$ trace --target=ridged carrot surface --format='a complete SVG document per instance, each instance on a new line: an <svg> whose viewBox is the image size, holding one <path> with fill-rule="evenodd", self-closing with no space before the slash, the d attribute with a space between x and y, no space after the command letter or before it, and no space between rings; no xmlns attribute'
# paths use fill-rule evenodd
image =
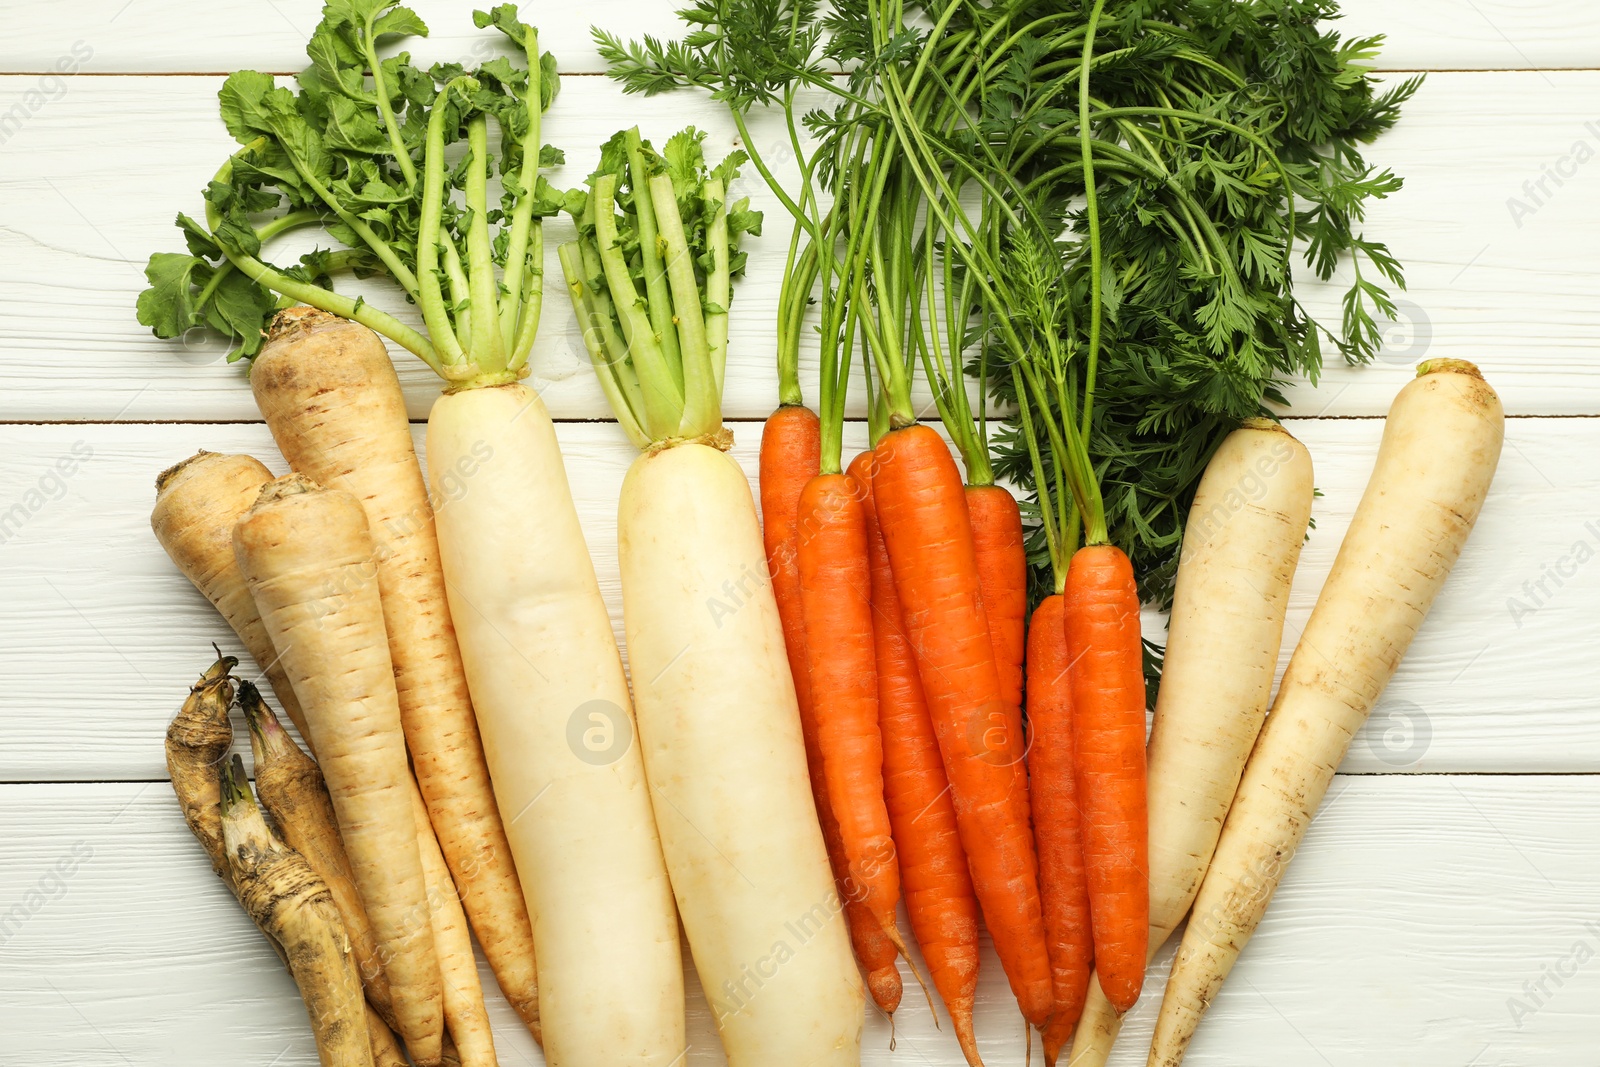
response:
<svg viewBox="0 0 1600 1067"><path fill-rule="evenodd" d="M1111 545L1085 547L1073 555L1066 579L1064 629L1070 666L1078 802L1083 815L1083 848L1092 918L1096 969L1102 988L1117 1011L1128 1011L1139 996L1147 959L1149 905L1148 827L1145 746L1145 701L1138 596L1131 564L1125 554Z"/></svg>
<svg viewBox="0 0 1600 1067"><path fill-rule="evenodd" d="M848 474L822 474L808 482L800 498L797 542L813 708L827 791L844 849L851 897L860 900L893 944L903 943L894 925L900 893L899 870L884 794L882 741L878 723L878 690L865 518L860 485Z"/></svg>
<svg viewBox="0 0 1600 1067"><path fill-rule="evenodd" d="M961 477L945 443L930 427L918 425L890 431L877 446L874 484L877 512L953 797L961 840L968 856L974 888L1003 967L1025 1017L1035 1026L1044 1025L1052 1002L1052 981L1046 950L1032 833L1009 797L1016 777L1005 745L992 740L995 723L1004 721L1004 704L983 608L970 521Z"/></svg>
<svg viewBox="0 0 1600 1067"><path fill-rule="evenodd" d="M884 790L899 860L903 894L910 924L970 1066L982 1067L972 1023L978 972L978 907L957 829L954 806L914 655L905 632L901 606L872 498L873 452L864 452L852 462L848 471L862 486L867 529L879 695L879 720L884 752Z"/></svg>
<svg viewBox="0 0 1600 1067"><path fill-rule="evenodd" d="M1028 641L1026 688L1031 740L1028 756L1035 839L1039 856L1041 889L1048 949L1053 975L1054 1003L1050 1019L1042 1033L1047 1067L1054 1064L1083 1011L1094 952L1082 843L1082 830L1075 778L1072 724L1073 709L1064 626L1064 599L1059 594L1044 598L1033 614Z"/></svg>
<svg viewBox="0 0 1600 1067"><path fill-rule="evenodd" d="M848 881L848 866L839 827L828 797L812 704L796 541L800 492L820 468L820 428L818 416L807 407L786 404L769 417L764 427L760 453L759 481L766 555L798 701L813 795L821 828L857 958L867 973L867 986L875 1004L888 1015L896 1010L904 993L893 945Z"/></svg>

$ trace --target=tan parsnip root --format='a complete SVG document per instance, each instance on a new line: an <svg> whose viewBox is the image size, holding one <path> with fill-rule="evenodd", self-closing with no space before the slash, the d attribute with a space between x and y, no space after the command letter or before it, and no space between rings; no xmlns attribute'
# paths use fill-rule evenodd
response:
<svg viewBox="0 0 1600 1067"><path fill-rule="evenodd" d="M376 939L361 900L339 830L331 798L319 766L295 745L251 682L240 681L238 698L249 728L258 798L272 817L285 842L301 854L327 886L339 911L368 1000L388 1022L394 1019L390 993Z"/></svg>
<svg viewBox="0 0 1600 1067"><path fill-rule="evenodd" d="M411 1067L390 1028L369 1002L365 1012L368 1037L372 1053L373 1067Z"/></svg>
<svg viewBox="0 0 1600 1067"><path fill-rule="evenodd" d="M397 1028L418 1067L439 1063L443 1025L440 973L428 917L424 879L409 796L410 776L375 573L377 556L360 502L348 492L324 488L297 473L270 483L234 530L235 549L254 600L307 718L311 742L318 755L364 907L376 937L389 983Z"/></svg>
<svg viewBox="0 0 1600 1067"><path fill-rule="evenodd" d="M165 746L167 768L186 823L209 857L214 871L232 888L232 877L225 858L220 819L221 771L232 743L233 732L228 713L234 697L234 682L229 673L238 661L225 655L208 668L192 688L180 711L167 730Z"/></svg>
<svg viewBox="0 0 1600 1067"><path fill-rule="evenodd" d="M484 1000L467 920L419 792L414 786L411 791L419 848L423 864L436 951L440 961L446 1028L456 1047L461 1067L495 1067L497 1062L491 1027Z"/></svg>
<svg viewBox="0 0 1600 1067"><path fill-rule="evenodd" d="M532 927L494 796L447 602L432 508L417 459L399 380L381 338L364 326L303 305L280 312L250 370L253 393L282 453L294 469L324 485L353 493L365 509L377 553L377 574L404 731L430 818L479 942L508 1000L538 1038L539 1034L537 985Z"/></svg>
<svg viewBox="0 0 1600 1067"><path fill-rule="evenodd" d="M266 467L249 455L228 455L203 451L162 472L156 479L157 496L150 523L159 542L181 572L218 609L267 678L282 707L304 736L305 727L298 703L239 572L232 545L232 530L239 517L254 503L262 487L273 477Z"/></svg>
<svg viewBox="0 0 1600 1067"><path fill-rule="evenodd" d="M274 838L252 796L240 757L235 756L231 768L222 775L221 822L228 866L233 875L238 898L257 925L284 948L287 961L308 1011L322 1067L371 1067L373 1060L362 989L339 916L325 884L300 855Z"/></svg>
<svg viewBox="0 0 1600 1067"><path fill-rule="evenodd" d="M1206 468L1189 514L1169 626L1162 681L1148 752L1150 899L1149 954L1153 957L1188 911L1214 850L1248 756L1266 714L1281 644L1289 592L1310 518L1314 489L1311 459L1303 445L1271 420L1249 420L1225 439ZM1095 978L1091 983L1072 1049L1071 1067L1104 1067L1122 1022Z"/></svg>
<svg viewBox="0 0 1600 1067"><path fill-rule="evenodd" d="M1484 503L1503 444L1504 418L1500 400L1472 364L1454 360L1425 361L1391 407L1373 473L1283 680L1276 701L1252 753L1173 965L1149 1057L1151 1067L1178 1067L1200 1021L1260 921L1354 737L1392 677L1462 549Z"/></svg>

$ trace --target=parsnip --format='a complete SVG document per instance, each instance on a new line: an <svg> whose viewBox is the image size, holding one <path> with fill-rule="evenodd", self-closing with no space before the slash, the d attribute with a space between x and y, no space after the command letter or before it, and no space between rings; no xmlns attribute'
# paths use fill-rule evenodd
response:
<svg viewBox="0 0 1600 1067"><path fill-rule="evenodd" d="M249 455L229 455L202 451L162 472L156 479L157 497L150 521L158 541L181 572L223 615L269 682L282 707L304 737L305 726L299 705L239 571L233 548L232 533L236 521L254 503L262 487L274 478L265 466Z"/></svg>
<svg viewBox="0 0 1600 1067"><path fill-rule="evenodd" d="M1260 921L1353 738L1392 677L1467 540L1487 494L1503 444L1504 417L1500 399L1470 362L1433 359L1402 389L1389 412L1375 468L1281 685L1279 694L1249 760L1174 963L1150 1051L1150 1067L1178 1067L1200 1021Z"/></svg>
<svg viewBox="0 0 1600 1067"><path fill-rule="evenodd" d="M333 803L362 902L376 936L389 982L397 1027L418 1067L439 1062L443 1023L439 965L435 954L409 791L411 783L377 585L375 550L360 501L346 492L322 488L299 474L271 482L234 530L235 549L258 610L302 706Z"/></svg>
<svg viewBox="0 0 1600 1067"><path fill-rule="evenodd" d="M326 885L338 910L368 999L387 1021L393 1020L392 1000L375 935L364 908L345 847L340 837L335 812L320 767L288 737L252 682L240 681L238 698L249 728L258 799L271 816L284 841L304 858Z"/></svg>

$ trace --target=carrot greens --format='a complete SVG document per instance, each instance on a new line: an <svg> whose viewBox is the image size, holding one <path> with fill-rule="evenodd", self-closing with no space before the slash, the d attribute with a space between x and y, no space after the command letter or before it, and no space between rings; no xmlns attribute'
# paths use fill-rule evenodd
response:
<svg viewBox="0 0 1600 1067"><path fill-rule="evenodd" d="M1294 375L1317 379L1327 347L1354 363L1373 358L1403 273L1389 250L1361 230L1367 205L1400 189L1398 177L1365 161L1360 148L1394 124L1417 79L1380 87L1371 72L1381 37L1343 38L1323 27L1339 13L1334 0L922 0L839 0L825 8L811 0L700 0L680 13L691 29L681 41L626 41L597 28L595 41L626 91L705 90L728 107L754 164L826 267L850 284L820 279L826 345L829 299L854 312L883 385L920 369L975 483L998 474L1032 491L1035 468L1017 421L1008 418L989 449L987 422L967 388L1013 409L1020 398L1010 365L1039 359L1041 290L1063 379L1037 414L1079 431L1103 494L1107 538L1132 556L1146 596L1169 597L1187 504L1217 442L1242 419L1263 414ZM1295 293L1291 264L1297 255L1322 280L1344 267L1353 277L1337 323L1318 323ZM799 187L784 187L749 130L751 115L781 110L802 169ZM1034 246L1043 248L1044 289L1010 268ZM791 344L805 278L793 279L779 335ZM1036 592L1050 589L1043 533L1035 532ZM831 210L864 204L828 229Z"/></svg>

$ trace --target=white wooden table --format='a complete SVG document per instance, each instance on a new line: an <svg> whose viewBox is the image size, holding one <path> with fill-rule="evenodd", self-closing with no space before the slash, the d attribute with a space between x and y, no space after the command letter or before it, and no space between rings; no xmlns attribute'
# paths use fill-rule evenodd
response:
<svg viewBox="0 0 1600 1067"><path fill-rule="evenodd" d="M1390 33L1384 70L1437 72L1371 156L1405 175L1406 191L1371 211L1370 229L1407 264L1411 287L1382 359L1367 369L1330 368L1319 388L1296 387L1291 413L1317 464L1317 524L1295 583L1289 636L1303 625L1369 471L1387 403L1424 354L1476 360L1512 414L1501 469L1479 527L1413 650L1348 760L1263 926L1205 1023L1189 1063L1249 1067L1395 1062L1422 1067L1595 1067L1600 1058L1600 612L1600 364L1600 161L1600 8L1584 0L1348 0L1345 33ZM250 452L282 470L241 375L215 348L156 342L132 317L146 254L176 246L173 213L198 208L198 191L229 147L213 98L222 73L240 67L296 71L319 5L312 0L86 0L63 6L5 0L0 12L0 216L0 1065L228 1064L293 1067L317 1062L294 988L187 835L164 777L160 738L213 641L238 652L225 626L169 565L147 530L154 473L198 448ZM625 123L659 136L693 121L725 144L731 131L719 109L691 96L626 100L598 71L586 26L676 33L667 0L597 0L530 8L567 76L546 137L569 150L569 182L587 171L599 141ZM533 375L556 416L601 583L616 608L614 499L632 449L611 424L562 302L550 301ZM760 419L772 408L771 323L782 256L771 238L752 242L752 273L737 302L726 408L751 474ZM956 1043L908 990L893 1054L883 1019L868 1022L865 1063L958 1065ZM1021 1029L991 953L980 997L979 1033L990 1065L1022 1063ZM463 4L418 0L436 36L413 50L426 61L484 56ZM544 1062L484 973L504 1064ZM1163 956L1115 1063L1140 1065L1165 969ZM723 1063L699 990L693 991L689 1065ZM399 354L418 419L434 394L429 374ZM74 55L81 72L54 75Z"/></svg>

